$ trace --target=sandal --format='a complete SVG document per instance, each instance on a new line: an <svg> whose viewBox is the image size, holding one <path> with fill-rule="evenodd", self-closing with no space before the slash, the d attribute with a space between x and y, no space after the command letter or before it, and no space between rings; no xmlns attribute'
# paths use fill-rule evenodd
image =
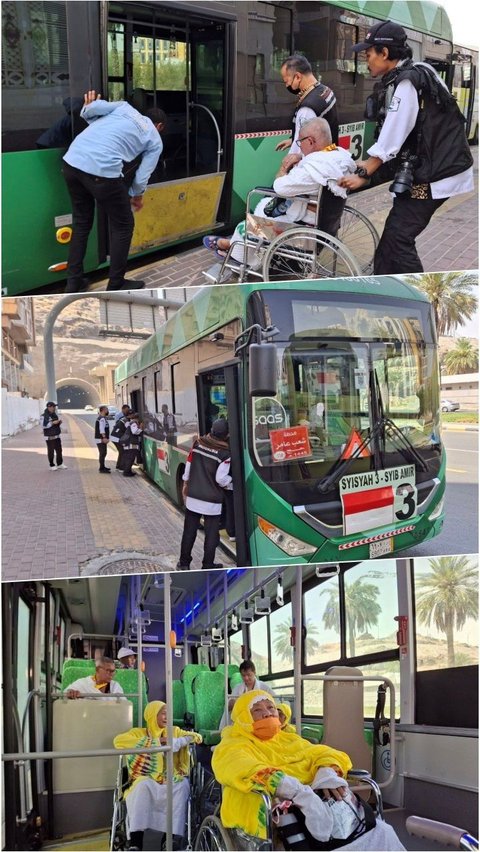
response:
<svg viewBox="0 0 480 852"><path fill-rule="evenodd" d="M218 259L223 260L226 256L227 252L223 251L218 248L218 240L219 238L213 235L210 235L203 237L202 242L204 247L212 251Z"/></svg>

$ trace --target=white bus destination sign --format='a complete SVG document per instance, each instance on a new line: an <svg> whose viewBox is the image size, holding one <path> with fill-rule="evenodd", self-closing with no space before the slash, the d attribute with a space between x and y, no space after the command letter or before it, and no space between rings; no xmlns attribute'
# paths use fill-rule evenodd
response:
<svg viewBox="0 0 480 852"><path fill-rule="evenodd" d="M415 481L415 465L406 465L398 467L376 471L346 475L339 482L340 494L343 508L344 534L347 535L361 532L398 522L404 522L415 515L417 504L417 491Z"/></svg>

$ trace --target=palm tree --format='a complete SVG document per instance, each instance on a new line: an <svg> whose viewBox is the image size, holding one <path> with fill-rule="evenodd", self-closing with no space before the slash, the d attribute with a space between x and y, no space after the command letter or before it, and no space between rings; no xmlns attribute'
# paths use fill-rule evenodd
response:
<svg viewBox="0 0 480 852"><path fill-rule="evenodd" d="M479 355L478 350L468 338L459 338L455 347L444 355L443 364L447 375L456 375L478 371L479 359Z"/></svg>
<svg viewBox="0 0 480 852"><path fill-rule="evenodd" d="M473 317L478 306L478 299L472 290L478 286L478 280L475 274L452 272L448 273L430 273L406 276L407 282L425 292L433 306L437 335L444 335L453 332L457 326L462 325Z"/></svg>
<svg viewBox="0 0 480 852"><path fill-rule="evenodd" d="M355 640L357 636L377 624L381 608L376 599L380 593L379 588L373 584L364 582L364 578L360 577L352 583L345 586L345 599L349 654L350 658L355 656ZM328 593L329 597L323 617L324 627L340 632L340 621L338 589L325 589L321 594Z"/></svg>
<svg viewBox="0 0 480 852"><path fill-rule="evenodd" d="M447 667L455 666L454 630L460 630L468 618L478 619L478 566L472 564L467 556L457 556L455 557L441 557L429 560L431 572L418 575L416 586L416 613L418 621L429 627L432 622L437 629L446 635L447 643Z"/></svg>
<svg viewBox="0 0 480 852"><path fill-rule="evenodd" d="M274 650L277 656L282 660L291 661L293 649L290 644L291 630L291 620L287 619L276 626L275 630L274 645ZM320 644L315 637L319 633L318 628L310 618L305 621L306 635L305 642L308 657L319 649Z"/></svg>

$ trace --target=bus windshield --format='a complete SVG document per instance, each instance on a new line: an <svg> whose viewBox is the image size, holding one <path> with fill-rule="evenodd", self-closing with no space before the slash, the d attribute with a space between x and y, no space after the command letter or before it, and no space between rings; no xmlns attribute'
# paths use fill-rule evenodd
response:
<svg viewBox="0 0 480 852"><path fill-rule="evenodd" d="M421 456L430 475L438 470L438 370L428 306L421 302L395 304L395 299L366 305L350 295L345 302L332 294L292 294L268 292L264 294L267 322L280 330L277 338L277 391L275 396L255 398L251 402L252 450L259 467L274 469L288 467L288 479L306 480L322 478L337 460L350 457L356 448L365 443L359 458L352 465L352 470L369 470L374 449L372 437L380 419L388 420L393 429L379 431L382 466L389 467L406 462L409 448Z"/></svg>

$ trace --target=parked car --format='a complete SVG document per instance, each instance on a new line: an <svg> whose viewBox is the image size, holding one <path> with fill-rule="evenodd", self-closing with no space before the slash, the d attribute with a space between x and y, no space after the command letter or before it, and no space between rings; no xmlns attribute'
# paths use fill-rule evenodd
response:
<svg viewBox="0 0 480 852"><path fill-rule="evenodd" d="M94 406L87 404L84 408L85 411L95 411Z"/></svg>
<svg viewBox="0 0 480 852"><path fill-rule="evenodd" d="M109 405L108 408L108 414L107 419L114 419L118 411L117 407L113 405Z"/></svg>
<svg viewBox="0 0 480 852"><path fill-rule="evenodd" d="M451 412L459 410L460 404L447 399L441 399L441 408L442 412Z"/></svg>

